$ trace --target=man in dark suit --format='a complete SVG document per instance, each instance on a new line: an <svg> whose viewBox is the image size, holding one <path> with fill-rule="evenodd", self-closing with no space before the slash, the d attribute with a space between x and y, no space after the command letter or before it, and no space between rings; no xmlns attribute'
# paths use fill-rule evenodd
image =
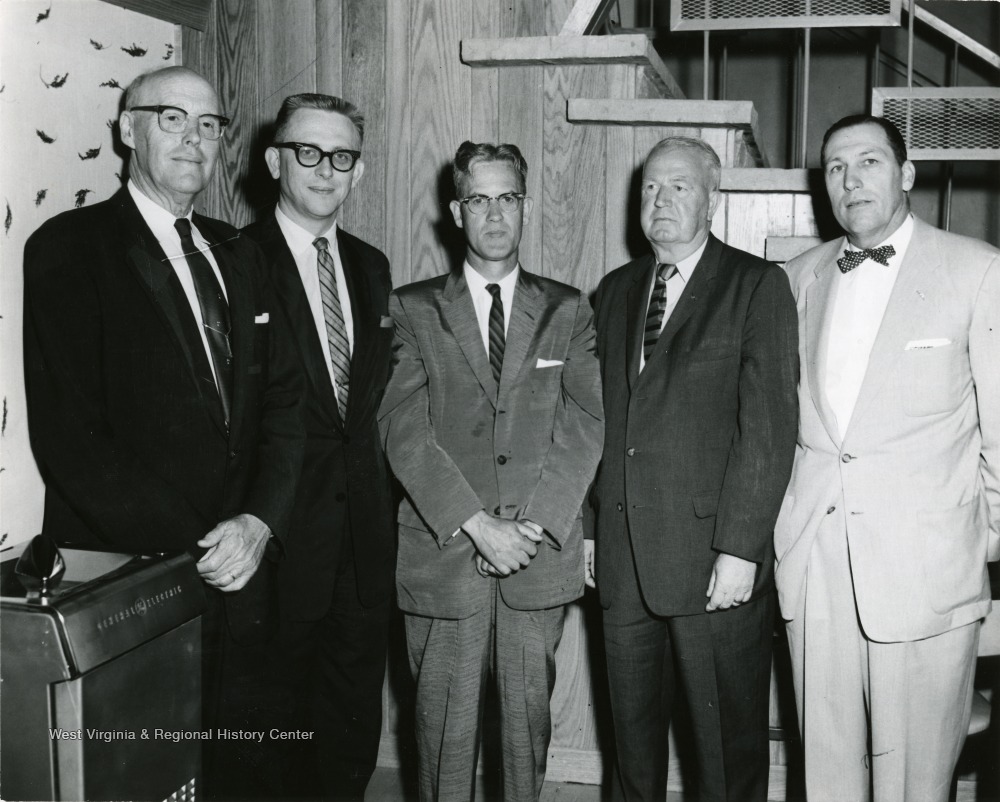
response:
<svg viewBox="0 0 1000 802"><path fill-rule="evenodd" d="M711 219L719 201L720 162L713 149L700 140L674 136L657 143L645 161L641 187L640 221L653 252L614 271L599 284L595 304L607 431L603 459L591 497L596 531L596 578L600 591L617 753L616 799L661 801L665 796L667 731L675 686L681 684L692 716L702 799L764 802L768 777L768 697L774 609L772 529L790 473L796 430L796 316L787 278L779 267L723 244L710 234Z"/></svg>
<svg viewBox="0 0 1000 802"><path fill-rule="evenodd" d="M386 303L391 287L389 265L383 253L338 227L339 211L365 170L360 155L365 119L351 103L329 95L301 94L286 98L277 116L274 140L265 155L270 174L279 181L280 197L276 208L244 231L264 249L281 312L292 328L298 357L308 378L305 396L306 452L284 559L278 569L280 629L271 664L277 707L285 711L284 729L314 732L311 740L271 742L281 755L268 767L276 770L275 793L361 800L375 766L381 727L381 693L384 679L395 548L394 513L388 471L379 440L376 413L385 385L393 334Z"/></svg>
<svg viewBox="0 0 1000 802"><path fill-rule="evenodd" d="M213 87L191 70L173 67L140 76L127 90L120 125L122 141L131 151L128 185L102 204L63 213L44 224L28 241L25 253L25 366L32 445L47 484L44 530L61 543L145 553L184 549L200 557L197 566L206 586L207 606L203 621L205 729L238 725L245 707L244 689L257 655L252 647L268 637L269 581L265 549L276 551L287 530L302 453L301 384L285 333L273 320L274 311L259 249L230 226L192 213L192 203L211 178L226 123ZM224 740L206 753L207 794L227 795L239 770Z"/></svg>
<svg viewBox="0 0 1000 802"><path fill-rule="evenodd" d="M406 493L399 515L398 597L404 611L411 668L417 683L416 722L421 800L470 800L474 793L481 707L486 675L491 672L499 692L504 800L519 802L538 798L544 777L550 729L549 700L555 681L554 653L562 631L564 605L583 594L584 580L581 504L597 464L604 432L591 308L578 289L527 272L517 261L521 232L533 205L525 195L526 164L516 146L462 143L452 164L457 198L450 209L467 242L463 269L401 288L389 297L396 328L391 375L378 417L390 462Z"/></svg>

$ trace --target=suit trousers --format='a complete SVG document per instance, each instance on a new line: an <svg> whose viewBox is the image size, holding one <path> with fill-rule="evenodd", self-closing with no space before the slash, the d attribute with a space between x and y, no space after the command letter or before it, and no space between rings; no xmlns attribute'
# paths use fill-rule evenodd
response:
<svg viewBox="0 0 1000 802"><path fill-rule="evenodd" d="M476 772L481 731L485 682L491 673L496 684L501 728L503 795L504 802L526 802L539 799L544 779L551 728L549 702L555 681L555 651L562 635L565 607L525 611L508 608L496 587L503 579L492 579L491 602L471 617L463 619L440 619L407 614L405 620L409 658L416 685L416 729L420 799L424 802L468 802L474 798Z"/></svg>
<svg viewBox="0 0 1000 802"><path fill-rule="evenodd" d="M657 616L646 607L636 580L624 583L602 618L617 758L611 798L631 802L662 802L666 794L668 754L667 737L676 686L680 684L690 711L698 771L698 799L737 802L765 802L767 795L769 764L768 725L770 677L775 604L773 593L729 610L685 616Z"/></svg>
<svg viewBox="0 0 1000 802"><path fill-rule="evenodd" d="M312 733L308 740L270 740L270 759L264 767L265 785L271 797L361 801L376 765L382 718L382 692L386 667L390 601L366 608L359 601L351 541L346 538L329 608L319 620L299 621L281 615L277 638L270 651L268 670L275 693L270 701L272 725L287 731Z"/></svg>
<svg viewBox="0 0 1000 802"><path fill-rule="evenodd" d="M953 773L968 730L980 623L975 622L924 640L883 644L866 639L856 608L846 532L829 531L817 537L809 557L802 607L787 625L797 709L804 748L806 789L809 802L873 799L879 802L948 802Z"/></svg>

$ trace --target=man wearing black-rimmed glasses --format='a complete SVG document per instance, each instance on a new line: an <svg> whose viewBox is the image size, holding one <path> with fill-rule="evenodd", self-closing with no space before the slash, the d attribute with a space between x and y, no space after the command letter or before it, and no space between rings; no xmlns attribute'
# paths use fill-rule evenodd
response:
<svg viewBox="0 0 1000 802"><path fill-rule="evenodd" d="M392 335L386 300L391 289L389 263L381 252L342 229L340 210L365 170L361 158L364 118L350 102L328 95L302 94L288 97L281 106L265 158L271 175L279 182L278 206L245 230L264 249L281 310L295 332L297 359L308 378L305 392L306 456L290 533L278 574L280 620L278 643L268 662L276 727L314 733L309 741L270 742L268 792L276 796L361 800L375 766L381 727L381 706L395 550L394 513L388 471L380 445L375 414L384 389Z"/></svg>
<svg viewBox="0 0 1000 802"><path fill-rule="evenodd" d="M562 632L565 605L583 595L585 575L581 504L597 466L603 440L603 411L591 307L580 290L528 271L519 261L520 237L533 205L526 193L527 164L516 145L461 144L452 165L456 196L449 208L466 241L465 263L458 270L398 289L389 299L395 330L391 375L378 416L388 458L406 493L399 512L398 600L405 614L408 654L416 685L416 729L421 800L469 800L474 794L482 706L488 674L497 689L501 719L503 800L525 802L540 797L550 734L549 700L555 683L555 650ZM542 268L565 275L568 265L551 263Z"/></svg>
<svg viewBox="0 0 1000 802"><path fill-rule="evenodd" d="M203 619L203 730L241 728L258 647L269 635L270 560L286 533L302 454L301 383L287 335L277 322L259 248L229 225L191 212L193 203L212 177L226 123L215 90L200 76L185 68L171 67L138 77L128 89L119 122L122 142L131 152L128 184L107 201L55 216L30 237L25 250L25 367L32 445L47 485L44 530L62 544L147 553L185 549L193 554L206 588L207 606ZM238 743L213 740L207 744L203 796L241 796L233 782L243 774Z"/></svg>

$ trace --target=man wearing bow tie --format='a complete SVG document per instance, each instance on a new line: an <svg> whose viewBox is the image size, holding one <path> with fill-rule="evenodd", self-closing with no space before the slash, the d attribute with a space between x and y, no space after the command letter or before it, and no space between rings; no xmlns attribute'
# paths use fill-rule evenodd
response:
<svg viewBox="0 0 1000 802"><path fill-rule="evenodd" d="M280 191L277 206L245 230L264 250L281 314L293 333L297 360L307 378L304 396L306 431L305 459L284 557L278 568L279 629L276 647L270 653L269 676L273 689L268 702L276 717L265 726L314 732L308 741L269 741L264 784L273 796L361 800L375 766L381 729L381 708L395 552L394 509L387 465L380 444L376 415L386 380L393 332L387 306L391 284L389 264L383 253L342 228L341 209L362 177L364 117L353 104L339 97L309 93L286 97L277 115L272 142L264 157Z"/></svg>
<svg viewBox="0 0 1000 802"><path fill-rule="evenodd" d="M615 800L664 800L667 781L667 734L675 688L684 692L694 731L700 799L765 802L768 784L768 698L774 618L772 530L791 467L796 421L796 337L794 304L781 267L719 242L709 231L719 200L720 160L711 146L696 138L670 137L655 145L643 165L639 218L652 252L608 274L597 289L595 308L607 430L603 457L591 497L596 539L596 581L601 597L617 760L612 789Z"/></svg>
<svg viewBox="0 0 1000 802"><path fill-rule="evenodd" d="M226 124L216 91L199 75L180 66L141 75L128 87L119 121L122 143L131 151L128 183L109 200L53 217L31 236L25 250L25 371L33 448L46 482L44 530L61 544L135 552L188 551L200 558L197 567L206 588L206 609L202 621L204 730L245 726L246 690L259 666L260 646L272 633L272 568L286 536L302 458L301 381L286 331L278 320L260 249L230 225L192 212L194 201L212 178ZM206 741L205 792L209 798L240 796L242 743Z"/></svg>
<svg viewBox="0 0 1000 802"><path fill-rule="evenodd" d="M416 684L416 724L420 800L465 802L474 796L482 705L488 676L497 688L501 721L504 802L538 800L544 779L550 730L549 701L555 681L555 650L562 633L564 606L584 593L584 566L581 505L599 458L603 436L600 382L590 304L578 289L527 271L519 262L520 237L533 205L526 193L527 165L516 145L461 144L452 166L456 196L449 207L466 240L466 261L458 270L395 290L389 301L396 328L391 375L378 417L389 460L407 495L399 511L398 599L405 614L408 652Z"/></svg>
<svg viewBox="0 0 1000 802"><path fill-rule="evenodd" d="M793 472L775 530L779 600L788 631L810 802L868 798L872 788L876 802L945 801L968 726L980 620L991 609L986 562L1000 555L1000 252L983 243L934 229L909 213L908 195L916 174L898 130L888 120L862 115L841 119L825 134L821 155L828 194L845 237L814 248L787 264L800 318L800 428Z"/></svg>

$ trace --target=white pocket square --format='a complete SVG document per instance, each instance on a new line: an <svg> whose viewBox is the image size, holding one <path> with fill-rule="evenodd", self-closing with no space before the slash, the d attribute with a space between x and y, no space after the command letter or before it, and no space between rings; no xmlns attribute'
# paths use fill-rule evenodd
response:
<svg viewBox="0 0 1000 802"><path fill-rule="evenodd" d="M907 343L904 350L915 350L939 347L951 344L951 340L947 338L930 338L932 339L914 340Z"/></svg>
<svg viewBox="0 0 1000 802"><path fill-rule="evenodd" d="M255 324L265 324L269 322L269 311L262 314L255 316L254 321Z"/></svg>
<svg viewBox="0 0 1000 802"><path fill-rule="evenodd" d="M564 364L562 360L548 360L539 358L536 364L536 368L545 368L557 366Z"/></svg>

